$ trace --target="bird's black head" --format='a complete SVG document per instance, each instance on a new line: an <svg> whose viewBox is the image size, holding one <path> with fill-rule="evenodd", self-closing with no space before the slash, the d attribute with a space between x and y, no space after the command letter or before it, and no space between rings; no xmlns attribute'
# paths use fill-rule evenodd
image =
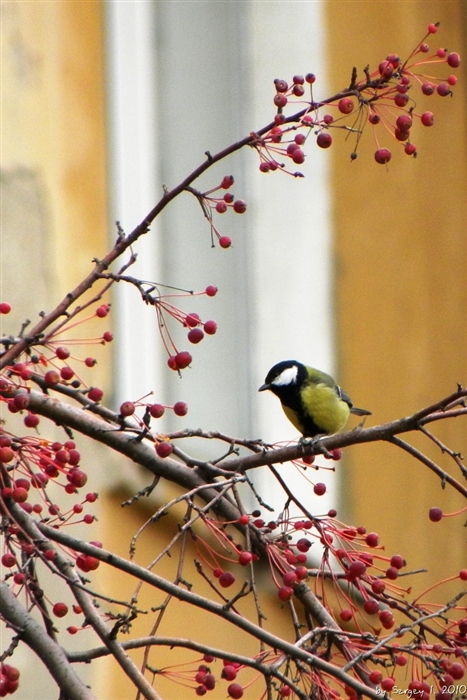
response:
<svg viewBox="0 0 467 700"><path fill-rule="evenodd" d="M305 366L299 362L294 360L286 360L275 365L271 368L266 377L265 382L259 389L259 391L270 390L275 394L282 399L288 395L296 394L299 390L307 376L307 371Z"/></svg>

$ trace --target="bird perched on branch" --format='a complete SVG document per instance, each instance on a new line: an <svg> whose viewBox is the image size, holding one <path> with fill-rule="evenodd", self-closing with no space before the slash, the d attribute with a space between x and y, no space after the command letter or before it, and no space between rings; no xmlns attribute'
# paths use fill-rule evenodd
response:
<svg viewBox="0 0 467 700"><path fill-rule="evenodd" d="M264 384L260 387L259 391L271 390L280 400L285 414L292 424L301 432L304 437L311 437L336 433L344 427L351 413L361 416L371 415L370 411L354 407L349 397L337 384L331 376L321 371L302 364L294 360L287 360L274 365L268 373Z"/></svg>

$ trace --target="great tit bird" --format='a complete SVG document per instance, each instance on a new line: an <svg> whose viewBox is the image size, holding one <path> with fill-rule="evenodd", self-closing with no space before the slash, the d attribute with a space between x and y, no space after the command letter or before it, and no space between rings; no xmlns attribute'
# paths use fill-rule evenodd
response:
<svg viewBox="0 0 467 700"><path fill-rule="evenodd" d="M259 391L270 390L280 399L284 412L289 420L304 437L313 437L323 434L327 435L336 433L344 427L347 422L350 412L360 416L371 415L369 411L354 407L349 397L337 384L331 376L319 370L304 365L294 360L285 360L272 367Z"/></svg>

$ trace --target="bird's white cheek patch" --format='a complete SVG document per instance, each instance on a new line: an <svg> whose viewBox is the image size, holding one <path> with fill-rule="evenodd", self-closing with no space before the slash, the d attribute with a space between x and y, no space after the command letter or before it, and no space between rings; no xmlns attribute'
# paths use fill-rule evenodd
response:
<svg viewBox="0 0 467 700"><path fill-rule="evenodd" d="M298 367L294 366L281 371L281 374L276 377L272 383L275 386L286 386L294 383L297 381Z"/></svg>

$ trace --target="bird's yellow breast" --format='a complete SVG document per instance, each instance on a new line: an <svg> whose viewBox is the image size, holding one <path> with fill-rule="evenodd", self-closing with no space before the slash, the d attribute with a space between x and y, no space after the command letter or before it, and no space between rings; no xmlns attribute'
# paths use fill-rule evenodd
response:
<svg viewBox="0 0 467 700"><path fill-rule="evenodd" d="M311 383L307 386L303 387L301 394L301 399L303 407L305 413L311 415L315 424L322 429L323 433L332 434L337 432L343 428L347 422L350 411L348 404L339 397L334 389L322 383ZM299 429L295 422L288 416L291 421Z"/></svg>

